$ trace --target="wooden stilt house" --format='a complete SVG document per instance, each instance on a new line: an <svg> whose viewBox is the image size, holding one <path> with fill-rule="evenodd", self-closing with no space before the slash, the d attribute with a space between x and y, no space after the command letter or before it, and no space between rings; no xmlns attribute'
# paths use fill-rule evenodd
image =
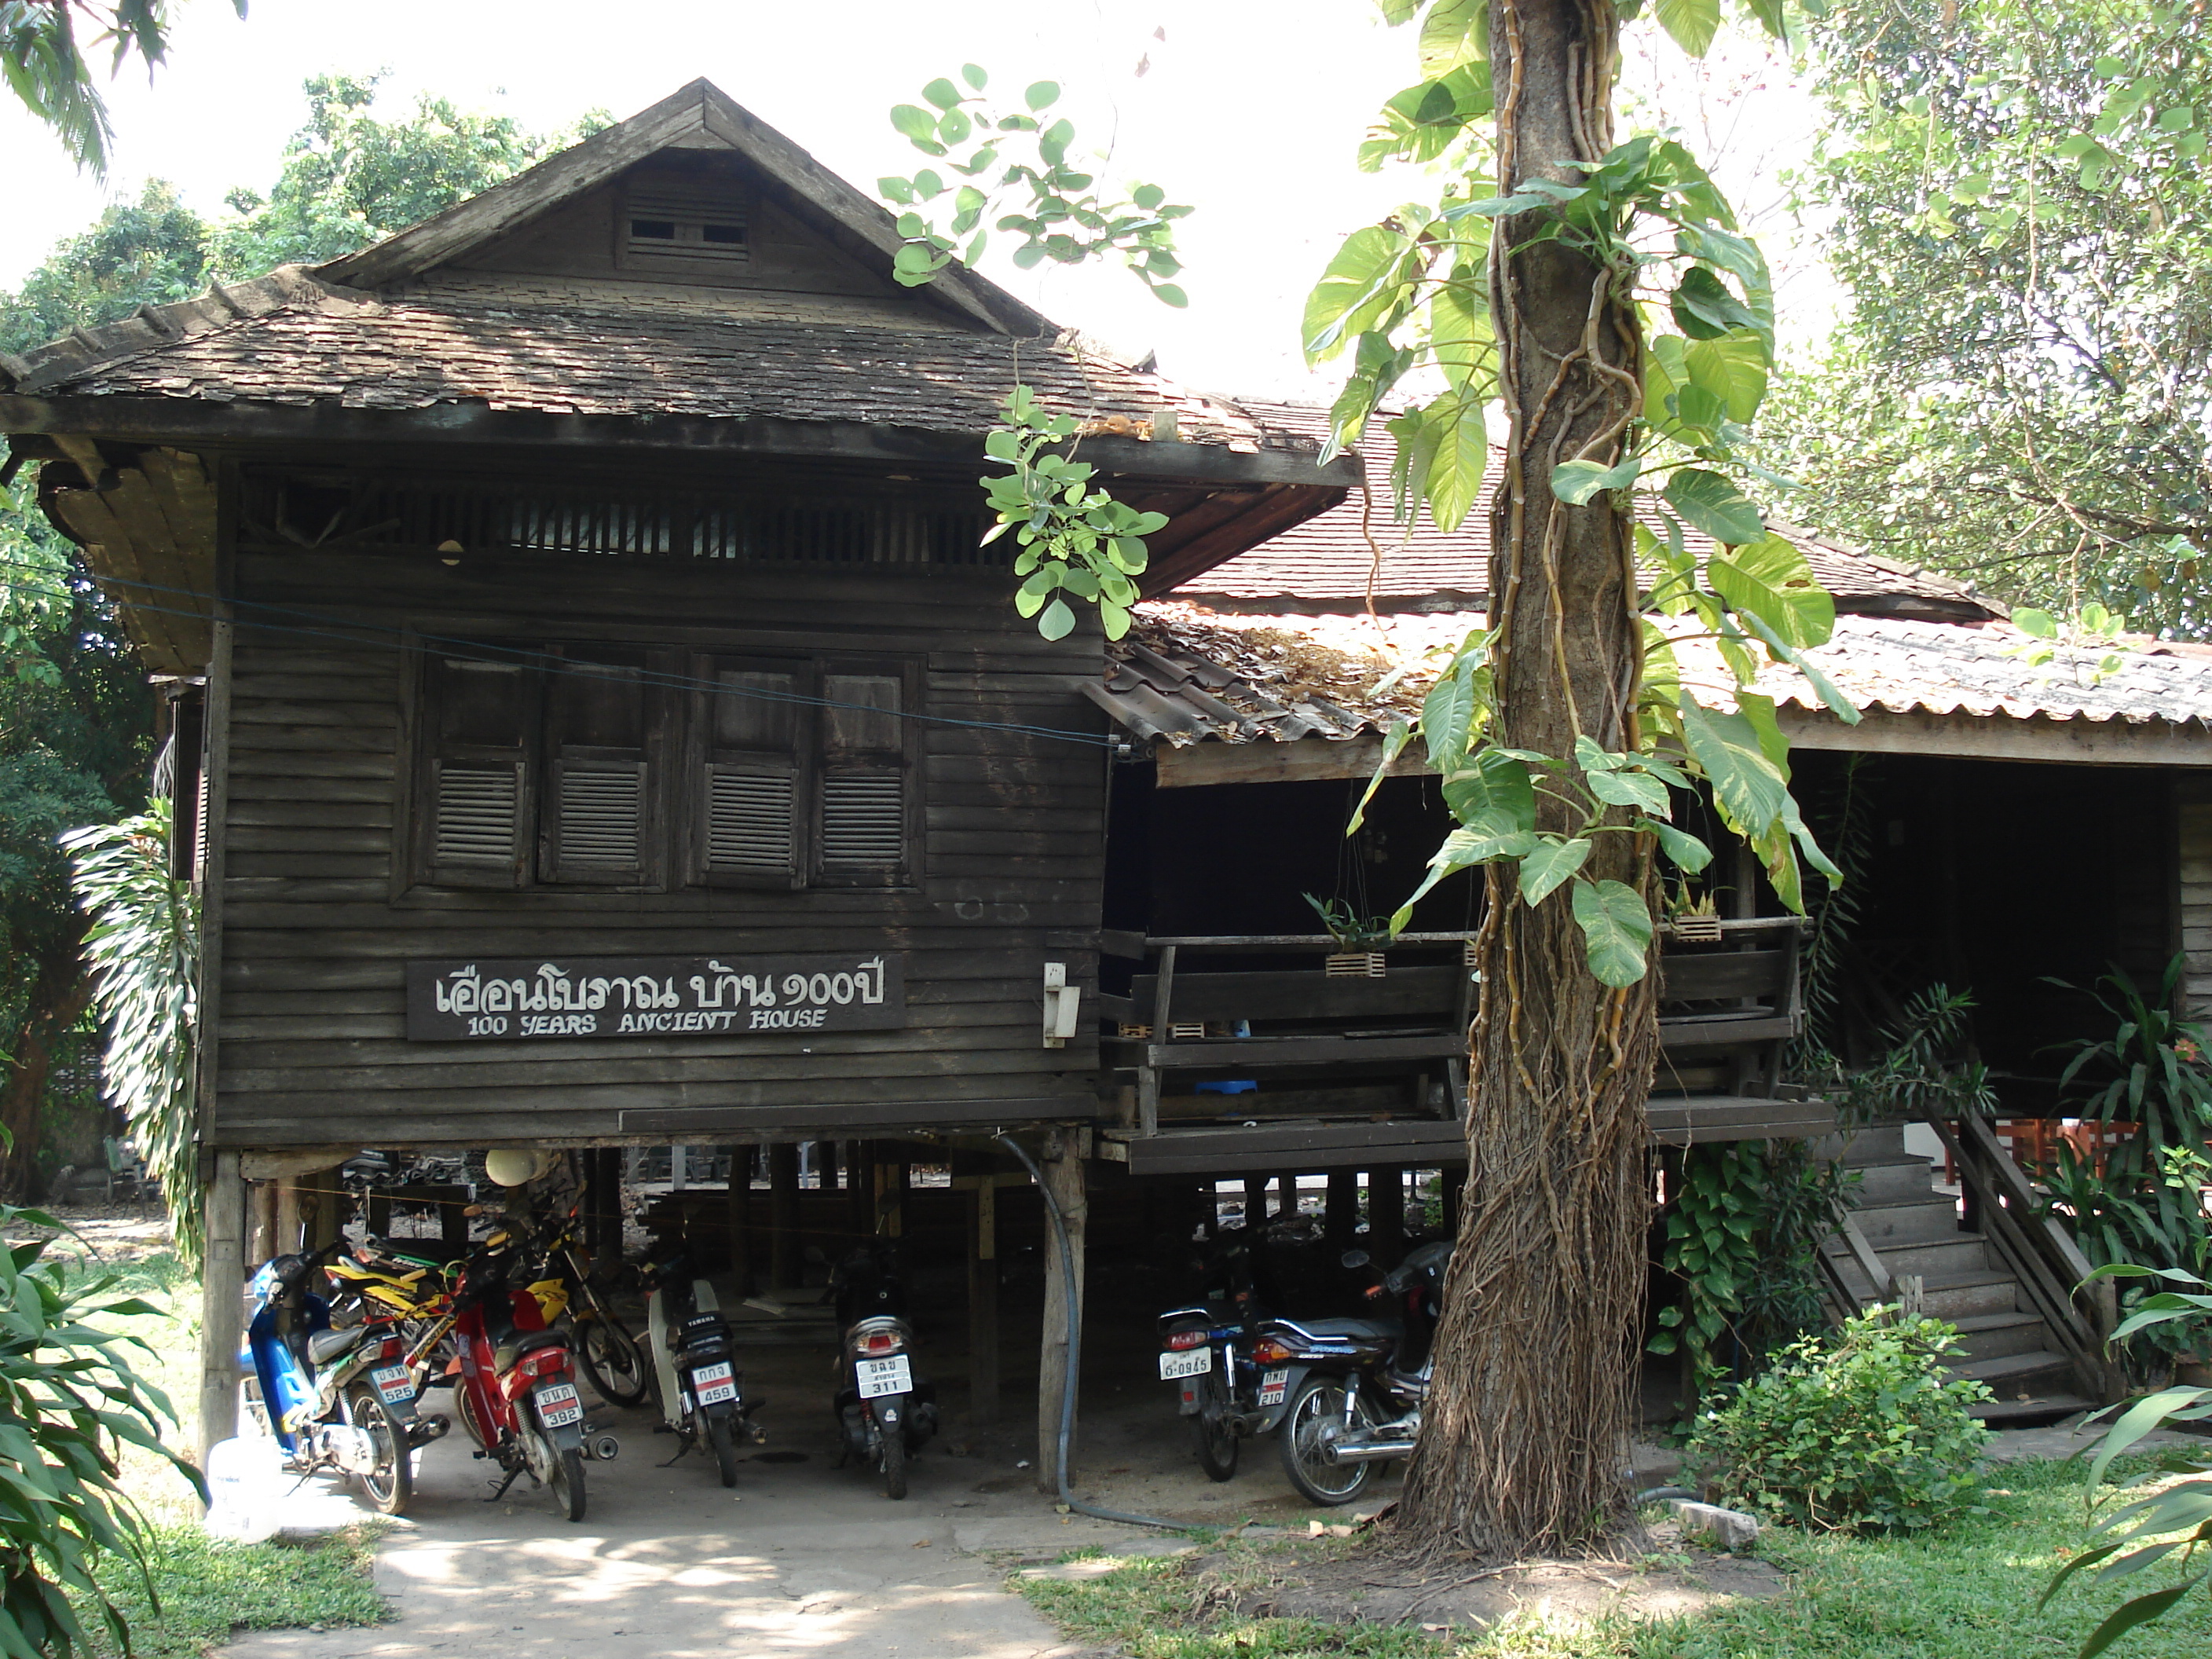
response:
<svg viewBox="0 0 2212 1659"><path fill-rule="evenodd" d="M1338 501L1357 468L1319 468L1316 443L1068 337L999 288L957 267L919 291L889 280L898 234L888 214L704 82L477 198L362 252L161 307L0 363L0 422L17 459L41 461L40 504L86 553L175 708L182 848L204 902L200 1122L212 1215L209 1411L220 1420L239 1171L317 1169L359 1146L547 1146L808 1139L1091 1121L1097 1114L1095 990L1110 732L1081 689L1103 672L1096 625L1053 644L1012 610L1008 543L981 547L982 439L1017 380L1088 424L1081 451L1123 501L1171 515L1151 555L1160 588Z"/></svg>

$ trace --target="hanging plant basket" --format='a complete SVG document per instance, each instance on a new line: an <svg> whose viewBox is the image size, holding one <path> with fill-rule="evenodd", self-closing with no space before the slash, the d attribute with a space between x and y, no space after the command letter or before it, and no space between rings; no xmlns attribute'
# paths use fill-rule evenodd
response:
<svg viewBox="0 0 2212 1659"><path fill-rule="evenodd" d="M1716 915L1685 915L1674 918L1669 925L1677 941L1692 944L1719 944L1723 938L1722 919Z"/></svg>
<svg viewBox="0 0 2212 1659"><path fill-rule="evenodd" d="M1326 976L1379 978L1386 976L1387 966L1385 954L1381 951L1343 951L1331 954L1323 960Z"/></svg>

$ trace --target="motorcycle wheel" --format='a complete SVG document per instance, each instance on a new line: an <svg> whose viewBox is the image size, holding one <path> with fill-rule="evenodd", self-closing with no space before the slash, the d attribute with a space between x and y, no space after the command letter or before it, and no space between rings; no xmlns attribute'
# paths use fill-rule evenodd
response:
<svg viewBox="0 0 2212 1659"><path fill-rule="evenodd" d="M1373 1414L1355 1391L1348 1400L1344 1379L1328 1376L1310 1376L1298 1388L1277 1431L1282 1464L1291 1484L1307 1501L1320 1506L1339 1506L1356 1501L1372 1482L1375 1465L1370 1462L1343 1464L1327 1462L1321 1452L1326 1433L1344 1422L1348 1403L1356 1425L1371 1425Z"/></svg>
<svg viewBox="0 0 2212 1659"><path fill-rule="evenodd" d="M907 1496L908 1486L905 1455L904 1431L902 1426L885 1433L881 1443L881 1462L886 1498L892 1500L902 1500Z"/></svg>
<svg viewBox="0 0 2212 1659"><path fill-rule="evenodd" d="M570 1449L559 1451L551 1472L551 1486L556 1499L565 1510L567 1519L572 1522L580 1522L585 1518L586 1498L583 1455L580 1449Z"/></svg>
<svg viewBox="0 0 2212 1659"><path fill-rule="evenodd" d="M735 1442L732 1419L726 1414L709 1419L708 1436L714 1453L721 1486L726 1488L734 1486L738 1479L738 1460Z"/></svg>
<svg viewBox="0 0 2212 1659"><path fill-rule="evenodd" d="M471 1438L480 1449L489 1451L492 1446L477 1416L471 1392L466 1378L456 1378L453 1389L456 1411L463 1427Z"/></svg>
<svg viewBox="0 0 2212 1659"><path fill-rule="evenodd" d="M587 1380L604 1400L617 1407L632 1407L643 1404L650 1389L650 1370L644 1353L633 1336L610 1311L596 1308L582 1323L578 1354Z"/></svg>
<svg viewBox="0 0 2212 1659"><path fill-rule="evenodd" d="M1227 1404L1218 1376L1211 1377L1202 1392L1201 1411L1189 1419L1194 1449L1199 1464L1210 1480L1218 1483L1227 1482L1236 1474L1239 1459L1239 1437L1220 1422L1220 1411Z"/></svg>
<svg viewBox="0 0 2212 1659"><path fill-rule="evenodd" d="M379 1513L393 1516L403 1514L411 1498L413 1486L413 1457L405 1433L374 1388L364 1386L353 1389L347 1399L349 1422L368 1433L378 1451L375 1469L355 1476L365 1498Z"/></svg>

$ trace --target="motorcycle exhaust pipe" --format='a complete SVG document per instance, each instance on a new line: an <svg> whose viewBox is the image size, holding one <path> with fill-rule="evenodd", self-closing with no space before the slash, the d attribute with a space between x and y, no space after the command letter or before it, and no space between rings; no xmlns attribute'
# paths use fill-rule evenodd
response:
<svg viewBox="0 0 2212 1659"><path fill-rule="evenodd" d="M1338 1442L1323 1448L1323 1456L1328 1462L1338 1464L1359 1463L1392 1461L1410 1456L1416 1443L1407 1440Z"/></svg>
<svg viewBox="0 0 2212 1659"><path fill-rule="evenodd" d="M617 1436L611 1432L601 1432L593 1436L587 1441L586 1448L587 1455L595 1461L611 1462L619 1455L620 1443Z"/></svg>
<svg viewBox="0 0 2212 1659"><path fill-rule="evenodd" d="M418 1448L441 1438L448 1432L452 1425L450 1418L441 1413L416 1418L409 1437L410 1443Z"/></svg>

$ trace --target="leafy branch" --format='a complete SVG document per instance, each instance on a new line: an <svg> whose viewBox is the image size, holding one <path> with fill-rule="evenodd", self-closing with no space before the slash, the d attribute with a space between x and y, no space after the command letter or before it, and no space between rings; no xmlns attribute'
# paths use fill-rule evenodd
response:
<svg viewBox="0 0 2212 1659"><path fill-rule="evenodd" d="M1048 116L1061 94L1058 83L1041 81L1026 88L1022 111L1000 111L984 95L988 76L981 68L969 64L961 70L962 84L941 76L923 88L924 105L900 104L890 112L891 124L926 155L944 158L952 179L927 167L912 175L879 179L878 192L902 209L897 227L905 241L895 255L893 276L904 286L923 286L957 258L971 267L981 258L993 229L1023 238L1011 257L1018 268L1030 269L1048 258L1067 265L1114 254L1164 303L1182 307L1188 297L1171 279L1182 270L1174 248L1171 224L1194 210L1168 204L1161 186L1140 183L1114 197L1102 191L1096 176L1069 160L1077 136L1070 119Z"/></svg>

